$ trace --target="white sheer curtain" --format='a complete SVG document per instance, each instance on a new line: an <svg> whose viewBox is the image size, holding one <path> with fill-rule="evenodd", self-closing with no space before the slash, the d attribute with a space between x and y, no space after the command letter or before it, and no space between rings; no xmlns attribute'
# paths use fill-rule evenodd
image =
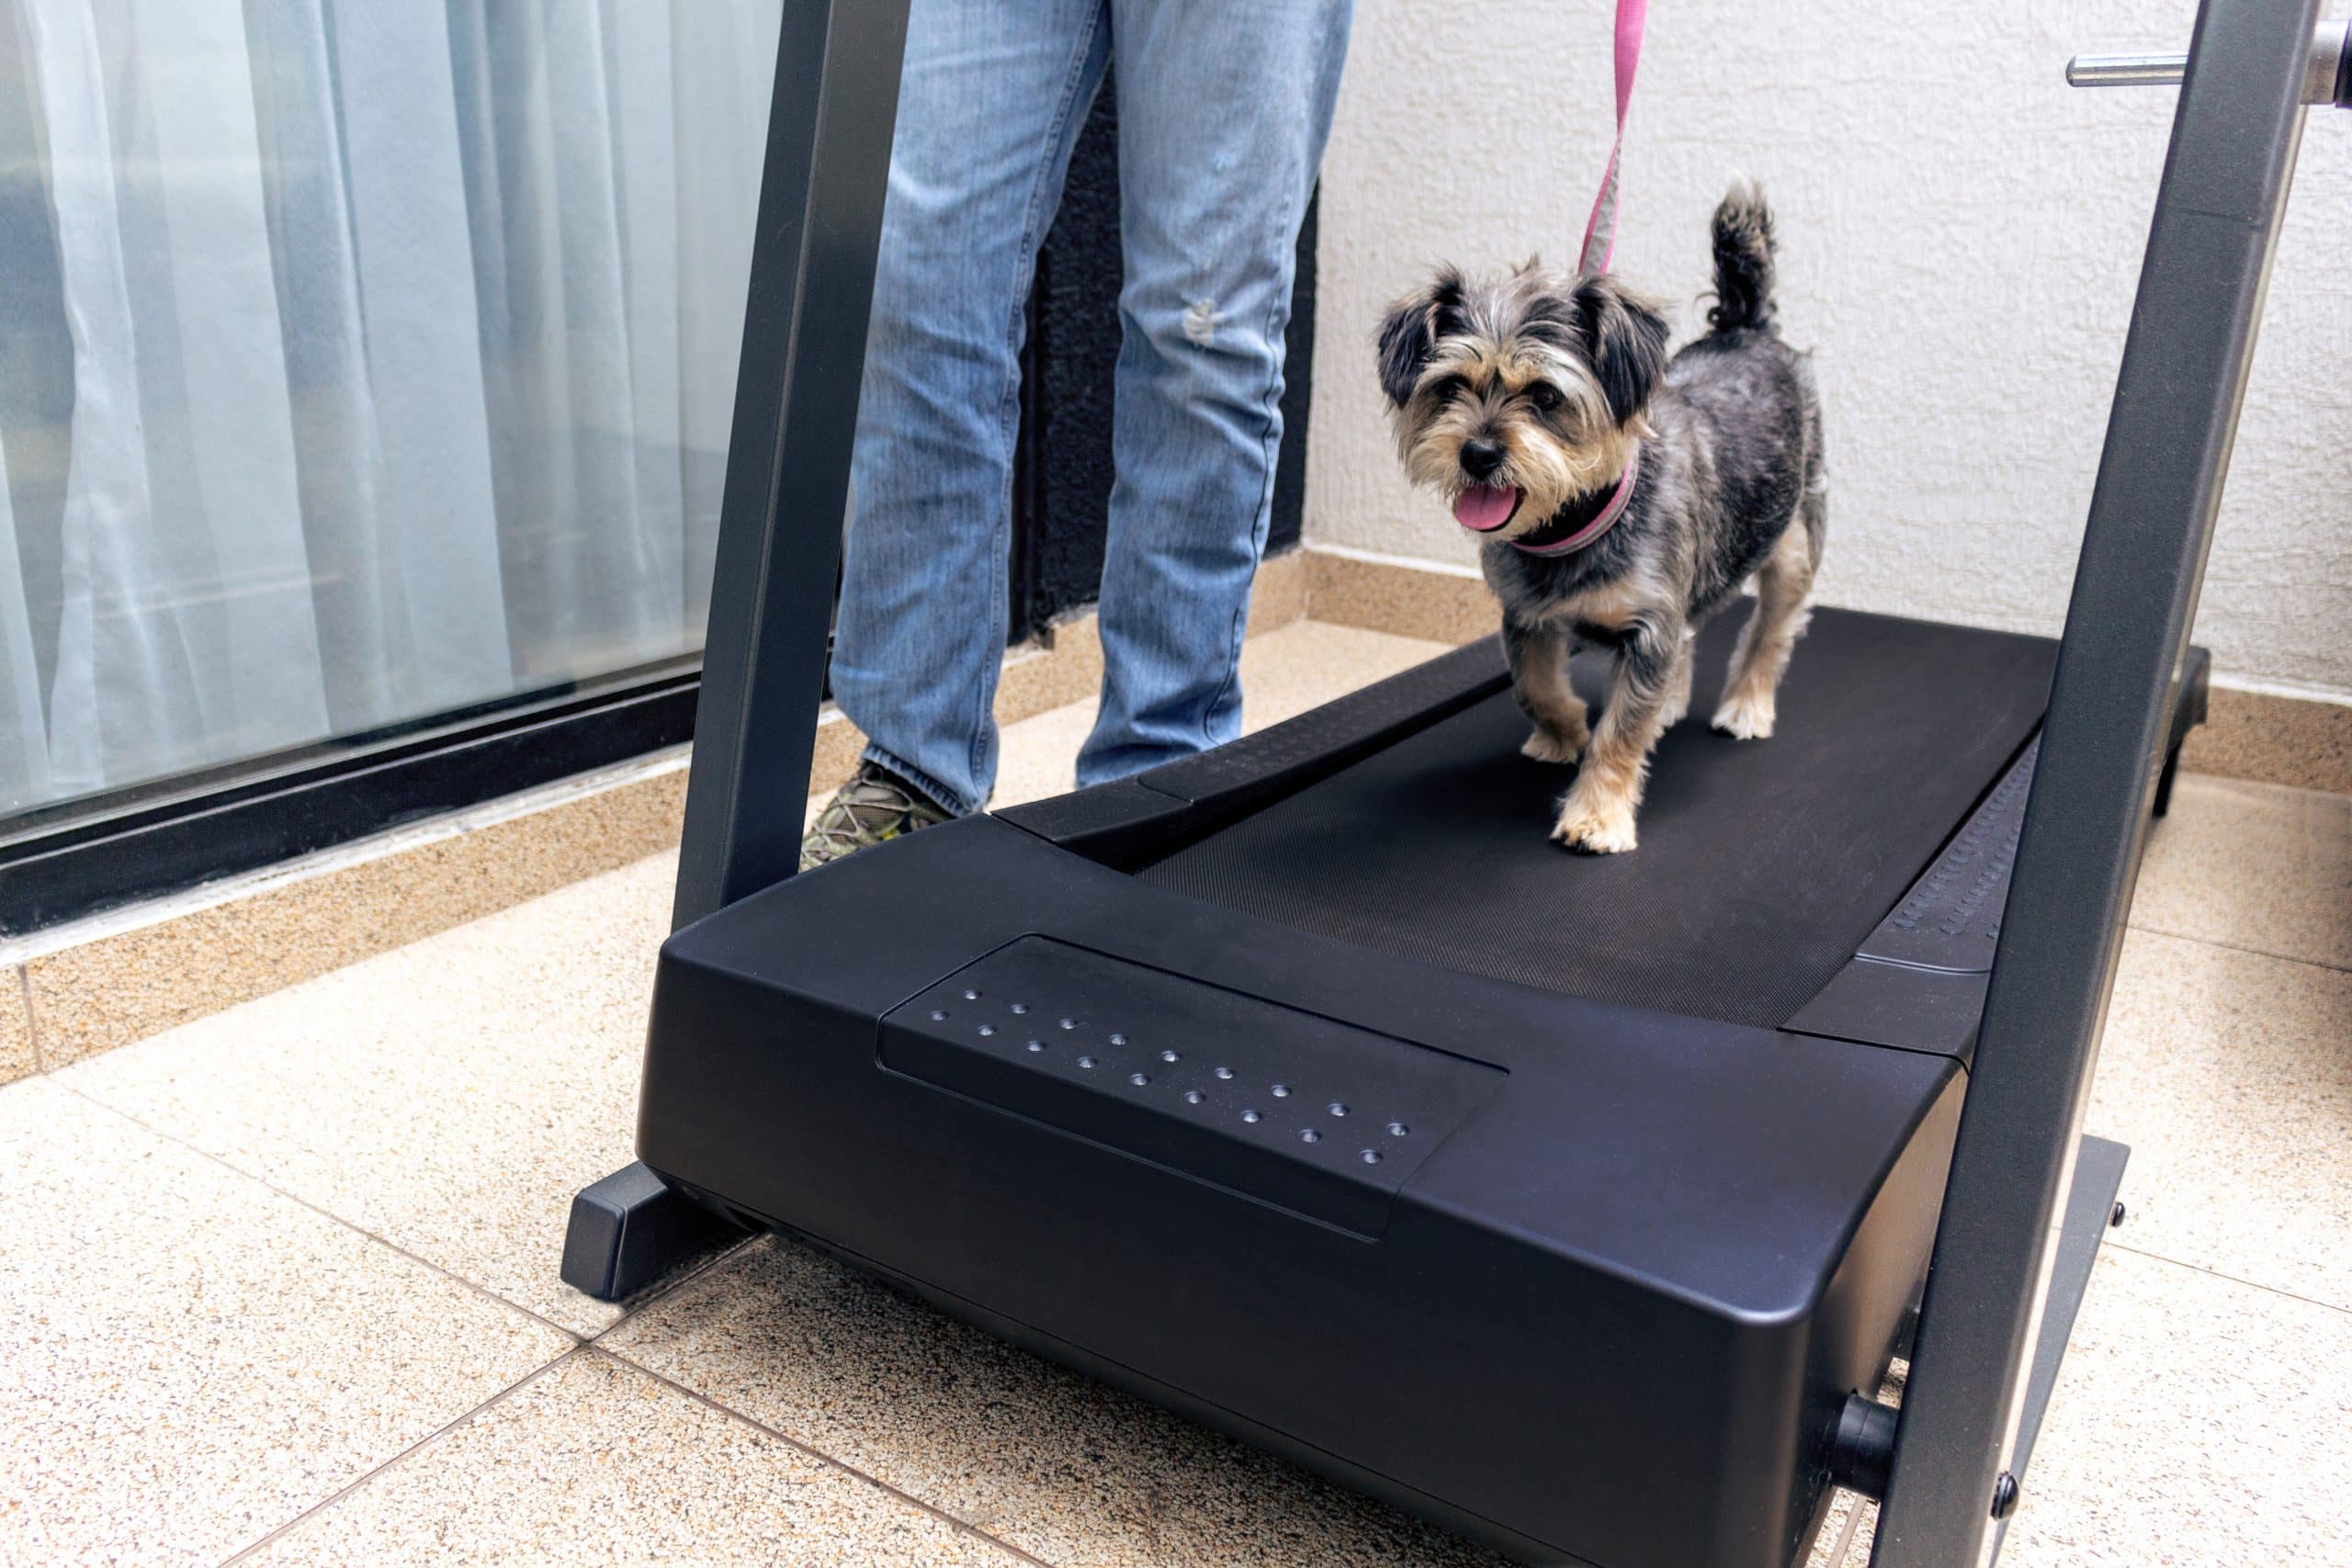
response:
<svg viewBox="0 0 2352 1568"><path fill-rule="evenodd" d="M780 0L0 0L0 813L385 725L675 654L698 645L706 608Z"/></svg>

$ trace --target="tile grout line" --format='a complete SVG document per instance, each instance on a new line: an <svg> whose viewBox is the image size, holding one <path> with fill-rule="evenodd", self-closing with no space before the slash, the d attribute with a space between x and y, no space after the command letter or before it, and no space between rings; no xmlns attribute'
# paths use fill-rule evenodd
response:
<svg viewBox="0 0 2352 1568"><path fill-rule="evenodd" d="M622 1315L588 1337L582 1335L290 1192L230 1161L155 1127L71 1085L60 1085L92 1105L243 1178L499 1305L513 1309L572 1340L571 1345L533 1371L356 1478L350 1483L222 1562L222 1568L246 1558L319 1511L334 1505L366 1483L575 1356L588 1351L640 1373L729 1417L750 1426L829 1466L892 1495L962 1533L970 1535L1041 1568L1054 1568L1050 1563L787 1434L594 1342L709 1273L762 1238L756 1234L721 1249L672 1280L661 1282L624 1310Z"/></svg>
<svg viewBox="0 0 2352 1568"><path fill-rule="evenodd" d="M1859 1494L1854 1494L1854 1502L1848 1511L1844 1526L1834 1547L1826 1558L1829 1568L1843 1568L1847 1562L1855 1534L1863 1510L1872 1501Z"/></svg>
<svg viewBox="0 0 2352 1568"><path fill-rule="evenodd" d="M2129 929L2171 940L2184 941L2222 950L2321 970L2327 973L2352 974L2352 965L2339 964L2327 960L2283 953L2134 922L2128 922Z"/></svg>
<svg viewBox="0 0 2352 1568"><path fill-rule="evenodd" d="M220 1568L243 1562L311 1518L348 1497L368 1483L527 1386L589 1349L584 1344L576 1344L368 1471L329 1496L313 1505L220 1562Z"/></svg>
<svg viewBox="0 0 2352 1568"><path fill-rule="evenodd" d="M2101 1246L2196 1273L2208 1278L2257 1291L2341 1315L2352 1316L2352 1309L2336 1303L2301 1294L2295 1292L2108 1238L2102 1237Z"/></svg>
<svg viewBox="0 0 2352 1568"><path fill-rule="evenodd" d="M51 1081L91 1104L164 1141L194 1154L349 1232L380 1247L489 1302L518 1313L571 1340L576 1348L589 1337L495 1292L279 1186L267 1178L247 1170L230 1160L145 1122L51 1075Z"/></svg>
<svg viewBox="0 0 2352 1568"><path fill-rule="evenodd" d="M731 1259L769 1234L760 1231L722 1247L689 1267L642 1290L623 1306L620 1315L593 1334L580 1337L584 1344L593 1345Z"/></svg>
<svg viewBox="0 0 2352 1568"><path fill-rule="evenodd" d="M220 1167L487 1300L521 1314L573 1341L556 1356L353 1480L349 1483L222 1561L221 1568L242 1562L311 1517L341 1501L366 1483L583 1352L592 1352L645 1375L853 1476L898 1495L920 1510L1044 1568L1049 1564L850 1466L612 1351L602 1349L592 1343L712 1271L760 1239L756 1235L722 1248L671 1280L658 1283L627 1307L619 1318L585 1337L281 1188L267 1179L169 1133L165 1133L70 1084L60 1087L109 1114Z"/></svg>
<svg viewBox="0 0 2352 1568"><path fill-rule="evenodd" d="M1057 1568L1052 1562L1002 1540L985 1529L783 1431L764 1421L736 1409L620 1352L592 1344L580 1348L591 1354L602 1356L647 1377L728 1417L752 1427L831 1468L899 1498L926 1515L943 1521L958 1532L974 1537L1039 1568Z"/></svg>

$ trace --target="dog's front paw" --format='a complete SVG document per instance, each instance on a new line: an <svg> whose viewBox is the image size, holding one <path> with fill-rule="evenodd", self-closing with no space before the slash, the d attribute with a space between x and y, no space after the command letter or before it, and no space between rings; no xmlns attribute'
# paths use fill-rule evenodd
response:
<svg viewBox="0 0 2352 1568"><path fill-rule="evenodd" d="M1597 799L1582 789L1572 789L1561 803L1560 814L1550 838L1570 849L1597 854L1630 852L1636 847L1635 811L1628 802Z"/></svg>
<svg viewBox="0 0 2352 1568"><path fill-rule="evenodd" d="M1589 738L1589 731L1580 731L1572 735L1563 735L1539 724L1533 729L1521 749L1522 755L1541 762L1562 764L1572 764L1577 761Z"/></svg>
<svg viewBox="0 0 2352 1568"><path fill-rule="evenodd" d="M1713 716L1712 726L1714 730L1740 739L1763 739L1772 736L1776 717L1774 699L1769 694L1759 699L1744 696L1726 699Z"/></svg>

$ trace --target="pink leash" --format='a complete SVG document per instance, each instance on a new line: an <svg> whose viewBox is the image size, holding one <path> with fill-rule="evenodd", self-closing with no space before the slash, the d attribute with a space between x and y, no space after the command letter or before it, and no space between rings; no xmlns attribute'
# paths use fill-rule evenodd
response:
<svg viewBox="0 0 2352 1568"><path fill-rule="evenodd" d="M1647 0L1618 0L1614 28L1615 133L1603 177L1590 214L1580 248L1579 271L1589 274L1607 271L1611 258L1617 226L1620 159L1626 118L1639 59L1646 18Z"/></svg>
<svg viewBox="0 0 2352 1568"><path fill-rule="evenodd" d="M1587 275L1605 272L1611 264L1617 228L1620 160L1630 99L1638 65L1646 17L1647 0L1617 0L1614 38L1615 131L1603 178L1590 214L1580 248L1579 271ZM1584 548L1606 533L1623 516L1637 478L1639 455L1637 447L1624 468L1611 497L1591 522L1566 538L1538 547L1510 541L1521 553L1540 557L1562 557Z"/></svg>

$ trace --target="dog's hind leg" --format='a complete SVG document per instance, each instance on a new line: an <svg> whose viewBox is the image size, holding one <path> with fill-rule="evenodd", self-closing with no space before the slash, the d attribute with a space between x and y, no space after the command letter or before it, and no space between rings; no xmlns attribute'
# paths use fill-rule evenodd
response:
<svg viewBox="0 0 2352 1568"><path fill-rule="evenodd" d="M1677 660L1688 659L1682 626L1640 624L1619 652L1606 705L1577 779L1562 801L1551 838L1569 847L1593 853L1621 852L1636 847L1636 820L1651 750L1660 736Z"/></svg>
<svg viewBox="0 0 2352 1568"><path fill-rule="evenodd" d="M1800 516L1786 529L1758 574L1758 603L1736 641L1723 698L1713 719L1713 728L1740 739L1765 738L1772 734L1776 719L1776 691L1795 643L1809 622L1811 590L1817 563L1813 541L1820 536L1826 496L1818 490L1809 491L1800 507Z"/></svg>
<svg viewBox="0 0 2352 1568"><path fill-rule="evenodd" d="M1535 727L1521 750L1524 755L1544 762L1574 763L1590 739L1587 704L1574 692L1567 667L1572 640L1565 630L1548 626L1525 626L1507 617L1503 636L1517 703Z"/></svg>

